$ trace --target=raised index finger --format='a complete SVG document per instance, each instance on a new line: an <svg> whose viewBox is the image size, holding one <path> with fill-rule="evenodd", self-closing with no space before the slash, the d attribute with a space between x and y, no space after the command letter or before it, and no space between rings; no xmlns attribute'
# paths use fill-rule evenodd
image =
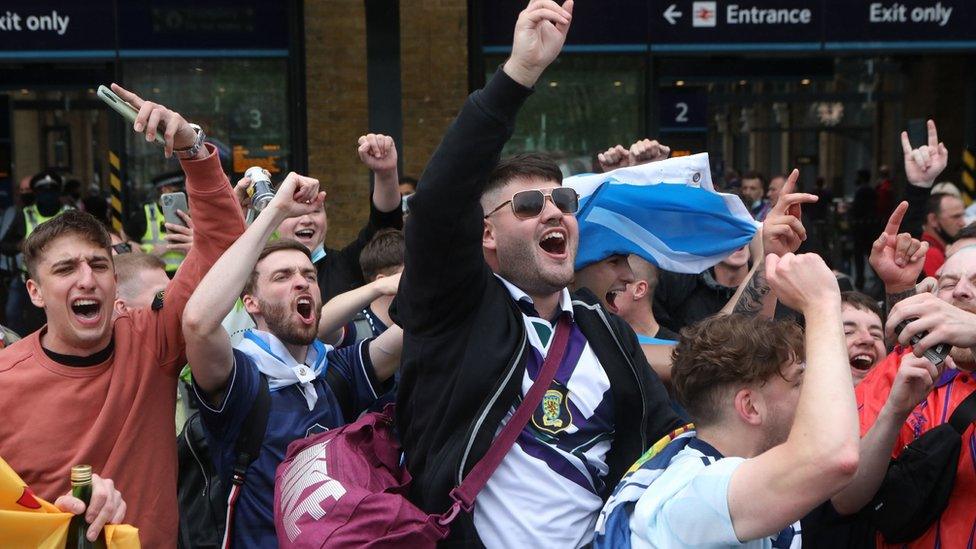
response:
<svg viewBox="0 0 976 549"><path fill-rule="evenodd" d="M938 138L937 129L934 121L930 119L927 123L928 146L934 149L937 148L939 143Z"/></svg>
<svg viewBox="0 0 976 549"><path fill-rule="evenodd" d="M901 223L908 208L908 201L902 201L896 208L891 215L883 232L891 236L897 236Z"/></svg>
<svg viewBox="0 0 976 549"><path fill-rule="evenodd" d="M781 190L781 194L790 194L795 192L796 185L798 180L799 173L798 169L793 169L789 175Z"/></svg>
<svg viewBox="0 0 976 549"><path fill-rule="evenodd" d="M124 100L138 110L144 102L144 100L134 93L125 89L116 83L112 83L111 86L112 90Z"/></svg>
<svg viewBox="0 0 976 549"><path fill-rule="evenodd" d="M784 213L791 204L796 203L796 200L789 201L788 198L794 193L799 174L798 170L794 169L789 175L780 192L780 198L772 209L771 213L781 215Z"/></svg>

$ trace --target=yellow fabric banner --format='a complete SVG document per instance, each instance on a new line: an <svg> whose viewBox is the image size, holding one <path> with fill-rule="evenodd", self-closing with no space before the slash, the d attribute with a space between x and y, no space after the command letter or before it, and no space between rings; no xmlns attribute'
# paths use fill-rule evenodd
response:
<svg viewBox="0 0 976 549"><path fill-rule="evenodd" d="M0 457L0 539L0 543L4 548L43 549L64 549L68 528L72 515L60 511L52 504L34 495L23 481L4 460ZM108 549L138 549L140 545L137 528L127 525L107 525L104 530Z"/></svg>

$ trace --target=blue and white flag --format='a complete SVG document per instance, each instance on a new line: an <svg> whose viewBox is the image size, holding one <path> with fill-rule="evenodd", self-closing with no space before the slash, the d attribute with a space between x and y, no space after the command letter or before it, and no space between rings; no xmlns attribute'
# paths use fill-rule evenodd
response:
<svg viewBox="0 0 976 549"><path fill-rule="evenodd" d="M736 195L715 192L712 182L707 152L602 173L567 177L562 184L576 189L580 196L580 207L577 217L580 237L575 266L576 270L616 254L636 254L665 270L686 273L699 273L709 268L750 242L759 225Z"/></svg>

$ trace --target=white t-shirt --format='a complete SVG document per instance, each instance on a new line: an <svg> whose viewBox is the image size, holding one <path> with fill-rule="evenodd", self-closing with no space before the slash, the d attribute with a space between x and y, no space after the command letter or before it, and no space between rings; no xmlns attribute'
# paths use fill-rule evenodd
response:
<svg viewBox="0 0 976 549"><path fill-rule="evenodd" d="M487 548L570 548L585 545L592 539L596 520L603 505L600 495L608 468L605 457L611 446L613 431L613 410L609 379L578 327L574 325L565 357L542 403L500 465L476 499L473 520L479 536ZM521 387L523 396L528 392L551 343L553 326L538 317L523 314L528 339L535 355L529 358ZM566 314L573 314L569 292L564 290L559 305ZM525 294L503 280L516 301L529 299ZM514 412L514 406L503 419L502 426L508 422Z"/></svg>
<svg viewBox="0 0 976 549"><path fill-rule="evenodd" d="M736 538L728 505L728 489L733 472L746 460L735 457L723 458L707 444L696 439L675 455L666 469L648 488L638 500L630 518L631 546L637 548L675 549L680 548L709 548L788 549L801 547L800 522L795 523L780 533L777 537L741 542Z"/></svg>

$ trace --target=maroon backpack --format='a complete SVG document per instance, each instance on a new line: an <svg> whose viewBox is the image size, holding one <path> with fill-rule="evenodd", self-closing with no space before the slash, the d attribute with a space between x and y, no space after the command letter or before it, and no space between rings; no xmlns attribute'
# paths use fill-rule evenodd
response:
<svg viewBox="0 0 976 549"><path fill-rule="evenodd" d="M433 547L449 534L451 523L461 511L472 512L475 498L510 449L548 389L565 352L569 336L569 319L564 315L558 320L553 343L537 378L514 414L483 457L451 492L452 507L441 514L427 514L407 500L411 479L409 472L401 464L401 448L393 432L394 416L393 405L389 405L380 413L367 413L353 423L289 444L285 460L277 467L274 500L275 527L281 548L362 547L374 548Z"/></svg>

